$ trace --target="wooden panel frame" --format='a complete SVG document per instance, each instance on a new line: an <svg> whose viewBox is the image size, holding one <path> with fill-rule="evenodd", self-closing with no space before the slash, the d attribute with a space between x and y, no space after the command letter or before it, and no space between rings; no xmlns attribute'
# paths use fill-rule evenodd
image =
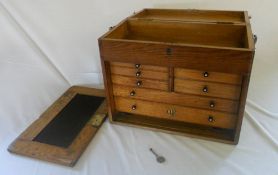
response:
<svg viewBox="0 0 278 175"><path fill-rule="evenodd" d="M192 45L199 45L219 47L239 48L246 49L250 48L245 43L246 29L246 25L242 24L236 24L232 25L226 24L202 23L184 22L169 21L149 20L139 20L129 19L127 22L126 35L118 36L112 36L110 35L106 38L115 39L124 39L140 41L167 42L165 43L176 43ZM198 32L195 31L198 30Z"/></svg>
<svg viewBox="0 0 278 175"><path fill-rule="evenodd" d="M106 100L103 101L89 121L83 128L68 148L65 148L38 142L32 140L51 122L51 121L77 94L89 95L94 96L105 97L105 93L104 90L77 86L74 86L70 88L58 99L35 121L9 146L8 151L12 153L35 158L39 159L68 166L74 166L77 161L100 127L102 123L98 126L91 126L91 119L97 114L105 116L104 121L106 117L107 111L107 107Z"/></svg>
<svg viewBox="0 0 278 175"><path fill-rule="evenodd" d="M158 20L179 21L201 22L212 23L228 23L226 24L232 23L243 24L247 22L245 18L245 12L243 11L237 11L217 10L218 11L213 10L209 10L187 9L161 9L157 8L153 9L147 8L133 15L131 18L136 19Z"/></svg>
<svg viewBox="0 0 278 175"><path fill-rule="evenodd" d="M173 44L154 42L150 41L146 42L140 41L135 41L120 39L115 39L101 38L99 41L102 48L101 56L105 61L114 62L121 62L130 63L145 64L157 66L168 66L192 69L228 73L243 73L241 74L249 73L251 70L252 56L254 51L246 49L232 49L226 48L206 47L181 44ZM169 56L167 53L168 48L171 50L171 54Z"/></svg>

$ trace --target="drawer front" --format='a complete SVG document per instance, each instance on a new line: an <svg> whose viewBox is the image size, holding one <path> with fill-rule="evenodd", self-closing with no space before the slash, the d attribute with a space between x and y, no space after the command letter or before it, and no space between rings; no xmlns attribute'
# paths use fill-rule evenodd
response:
<svg viewBox="0 0 278 175"><path fill-rule="evenodd" d="M116 75L112 75L112 83L115 84L128 86L140 88L146 88L162 90L167 91L168 89L168 82L166 81L155 80L145 79L138 79L134 77L129 77Z"/></svg>
<svg viewBox="0 0 278 175"><path fill-rule="evenodd" d="M224 98L229 99L238 100L240 96L241 86L232 85L215 83L198 81L187 80L175 79L174 82L174 91L180 93L185 93L199 95L215 97Z"/></svg>
<svg viewBox="0 0 278 175"><path fill-rule="evenodd" d="M232 113L237 113L238 107L238 102L233 100L219 99L221 98L205 97L200 96L185 94L180 94L172 92L167 92L163 91L155 90L140 88L136 88L118 85L113 85L113 92L114 96L118 96L123 97L149 101L160 102L177 105L207 109L211 110L222 111Z"/></svg>
<svg viewBox="0 0 278 175"><path fill-rule="evenodd" d="M175 68L174 70L174 74L175 78L185 79L189 79L205 81L214 82L218 82L223 83L240 85L242 81L242 79L240 75L234 74L221 73L217 72L201 71L196 70L179 68Z"/></svg>
<svg viewBox="0 0 278 175"><path fill-rule="evenodd" d="M166 104L162 103L151 102L126 98L119 97L115 97L116 110L123 112L126 112L136 114L144 115L153 117L162 118L173 120L186 122L204 125L215 127L223 128L227 128L229 129L234 128L235 124L236 116L231 114L212 111L197 109L192 108Z"/></svg>
<svg viewBox="0 0 278 175"><path fill-rule="evenodd" d="M124 67L116 66L112 65L111 68L111 72L112 74L128 76L140 78L155 79L160 80L164 80L164 81L168 80L169 77L168 72L163 72L155 71L147 69L143 69L139 68L139 69L128 67Z"/></svg>
<svg viewBox="0 0 278 175"><path fill-rule="evenodd" d="M168 68L167 67L157 66L146 65L138 64L127 63L117 62L110 62L111 67L125 67L138 69L143 70L148 70L155 71L164 72L168 72Z"/></svg>

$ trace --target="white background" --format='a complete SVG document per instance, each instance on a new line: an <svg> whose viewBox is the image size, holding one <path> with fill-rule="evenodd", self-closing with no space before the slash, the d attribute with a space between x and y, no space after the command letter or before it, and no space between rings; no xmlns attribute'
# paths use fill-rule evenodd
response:
<svg viewBox="0 0 278 175"><path fill-rule="evenodd" d="M123 0L119 1L91 0L0 0L0 174L93 174L200 174L204 172L208 174L251 174L267 172L266 174L278 174L277 158L278 142L278 94L277 90L278 84L278 9L278 2L274 0L261 1L257 0L161 0ZM74 169L9 154L6 149L10 142L33 121L71 85L88 85L96 87L103 87L97 40L111 26L116 25L120 20L143 8L184 8L207 9L236 10L247 10L252 17L251 21L253 32L259 37L256 46L256 54L254 62L248 96L248 102L239 145L233 146L149 131L127 127L116 126L106 122L94 141ZM148 151L150 145L169 158L165 165L157 165Z"/></svg>

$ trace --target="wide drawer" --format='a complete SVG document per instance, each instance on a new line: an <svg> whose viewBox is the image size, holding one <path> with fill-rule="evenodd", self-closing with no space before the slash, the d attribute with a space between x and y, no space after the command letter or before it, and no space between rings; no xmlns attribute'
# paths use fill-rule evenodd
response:
<svg viewBox="0 0 278 175"><path fill-rule="evenodd" d="M238 101L232 100L220 99L222 98L204 97L200 96L185 94L181 94L173 92L169 92L157 90L148 89L140 88L136 88L118 85L113 85L113 92L114 96L119 96L123 97L151 101L157 102L161 102L171 104L184 106L201 108L206 109L212 110L221 111L232 113L237 113L238 109Z"/></svg>
<svg viewBox="0 0 278 175"><path fill-rule="evenodd" d="M148 70L155 71L164 72L168 72L168 68L167 67L157 66L148 65L140 64L136 64L119 62L110 62L111 67L125 67L138 69L143 70Z"/></svg>
<svg viewBox="0 0 278 175"><path fill-rule="evenodd" d="M112 75L112 83L115 84L123 85L128 86L140 88L142 87L143 88L157 89L167 91L169 87L168 86L168 82L166 81L155 80L145 79L139 79L135 77L129 77L117 75Z"/></svg>
<svg viewBox="0 0 278 175"><path fill-rule="evenodd" d="M111 72L112 74L128 76L151 79L164 80L164 81L168 80L169 76L168 72L155 71L150 69L142 69L140 68L138 69L130 67L123 67L112 65L111 66Z"/></svg>
<svg viewBox="0 0 278 175"><path fill-rule="evenodd" d="M162 118L173 120L186 122L204 125L215 127L223 128L227 128L229 129L234 128L236 117L235 115L213 111L198 109L167 104L131 99L129 98L115 97L115 102L116 110L123 112L126 112L136 114L144 115L153 117Z"/></svg>
<svg viewBox="0 0 278 175"><path fill-rule="evenodd" d="M180 93L185 93L199 95L215 97L230 99L237 100L239 99L241 90L241 86L224 84L207 82L181 79L176 79L175 77L174 84L174 91Z"/></svg>
<svg viewBox="0 0 278 175"><path fill-rule="evenodd" d="M236 74L230 74L217 72L203 71L196 70L190 69L179 68L175 68L174 71L174 75L176 78L185 79L189 79L205 81L214 82L218 82L223 83L240 85L242 80L241 76Z"/></svg>

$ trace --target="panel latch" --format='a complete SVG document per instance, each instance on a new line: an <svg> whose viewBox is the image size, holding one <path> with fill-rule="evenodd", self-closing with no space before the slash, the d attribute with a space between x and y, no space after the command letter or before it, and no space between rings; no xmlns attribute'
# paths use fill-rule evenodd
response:
<svg viewBox="0 0 278 175"><path fill-rule="evenodd" d="M106 114L95 114L92 118L89 123L94 127L96 127L100 126L106 117Z"/></svg>

